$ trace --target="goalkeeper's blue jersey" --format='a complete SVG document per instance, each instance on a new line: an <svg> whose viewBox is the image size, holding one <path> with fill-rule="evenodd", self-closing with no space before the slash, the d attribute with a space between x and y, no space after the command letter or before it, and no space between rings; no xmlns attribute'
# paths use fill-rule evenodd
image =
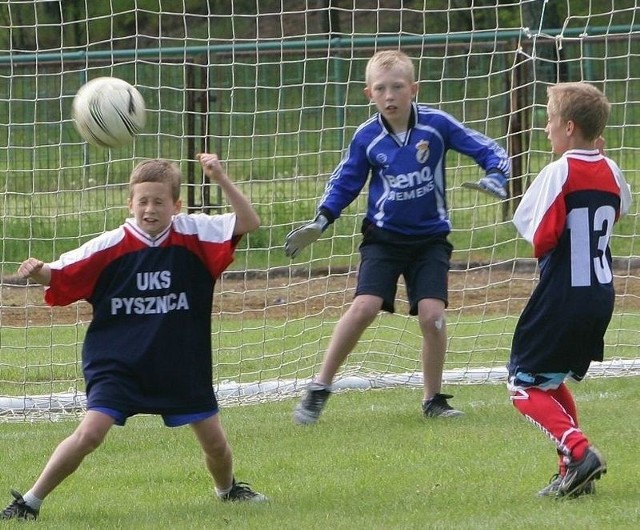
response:
<svg viewBox="0 0 640 530"><path fill-rule="evenodd" d="M117 229L105 233L51 263L51 282L45 293L45 300L51 305L64 305L83 299L92 304L93 316L85 337L82 355L88 407L107 407L127 413L188 414L213 410L217 407L212 382L211 320L212 298L215 281L231 262L238 237L233 236L235 214L211 216L200 214L179 214L165 231L152 239L130 219Z"/></svg>
<svg viewBox="0 0 640 530"><path fill-rule="evenodd" d="M395 134L380 114L376 113L356 130L345 155L331 176L318 206L318 210L327 212L334 221L345 208L354 201L368 181L368 202L366 216L370 222L381 228L407 235L447 234L451 228L445 191L447 187L445 165L446 152L453 150L471 157L483 170L496 169L508 176L510 172L510 162L506 151L492 139L465 126L446 112L414 103L411 117L406 134L402 137Z"/></svg>

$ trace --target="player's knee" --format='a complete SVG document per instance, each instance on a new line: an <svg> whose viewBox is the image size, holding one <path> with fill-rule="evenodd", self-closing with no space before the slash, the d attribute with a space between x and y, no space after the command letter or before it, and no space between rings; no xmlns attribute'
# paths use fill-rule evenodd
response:
<svg viewBox="0 0 640 530"><path fill-rule="evenodd" d="M424 333L437 333L443 331L446 326L445 305L443 301L436 299L430 299L429 298L420 300L418 307L418 318L421 326Z"/></svg>
<svg viewBox="0 0 640 530"><path fill-rule="evenodd" d="M226 439L212 439L202 444L202 449L205 454L210 458L214 460L221 460L229 455L231 451L231 449Z"/></svg>
<svg viewBox="0 0 640 530"><path fill-rule="evenodd" d="M350 317L360 323L367 324L367 325L373 321L379 313L382 306L382 300L371 296L358 296L353 302L349 309Z"/></svg>
<svg viewBox="0 0 640 530"><path fill-rule="evenodd" d="M444 313L437 311L431 312L426 312L419 315L420 326L424 333L438 333L443 332L446 326L446 319Z"/></svg>
<svg viewBox="0 0 640 530"><path fill-rule="evenodd" d="M528 418L534 415L541 407L547 408L549 404L547 400L549 396L546 392L536 387L530 387L525 389L521 388L512 391L510 398L516 409L523 415Z"/></svg>
<svg viewBox="0 0 640 530"><path fill-rule="evenodd" d="M100 446L105 437L102 434L94 431L86 430L77 430L72 436L75 445L78 450L85 454L87 454L93 451Z"/></svg>

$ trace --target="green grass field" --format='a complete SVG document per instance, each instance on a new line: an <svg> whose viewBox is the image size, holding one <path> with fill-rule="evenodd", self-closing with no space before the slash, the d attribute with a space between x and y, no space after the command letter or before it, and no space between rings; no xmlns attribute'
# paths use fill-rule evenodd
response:
<svg viewBox="0 0 640 530"><path fill-rule="evenodd" d="M188 428L166 429L158 418L133 417L125 428L115 428L102 447L46 501L37 528L229 529L635 529L640 519L637 448L640 414L638 377L592 379L574 387L584 429L609 460L609 472L598 485L597 495L564 502L535 497L555 470L555 451L544 435L522 419L509 402L504 385L447 386L466 415L459 420L427 421L420 416L420 391L414 388L346 392L332 398L319 426L301 429L291 423L292 400L224 408L223 415L236 458L237 476L272 498L267 505L225 505L216 500L194 437ZM25 65L12 78L11 98L0 104L0 117L7 126L0 133L7 160L3 181L3 274L14 274L17 264L31 254L48 261L119 223L126 217L127 179L136 159L158 156L179 160L186 171L196 164L187 160L189 139L207 136L259 213L263 226L243 240L231 269L264 271L286 266L342 266L354 263L365 197L361 195L314 248L313 260L292 263L281 250L287 231L314 216L316 204L354 129L372 112L362 95L360 82L369 50L362 49L353 57L308 56L306 51L287 54L288 66L251 56L215 69L215 104L210 110L211 132L189 126L188 115L201 116L200 107L185 112L185 101L175 94L184 88L182 66L138 61L103 70L127 79L133 67L149 108L147 128L134 146L112 153L82 144L69 119L72 96L87 72L38 76ZM257 378L312 376L335 322L308 318L284 323L244 318L216 322L213 337L218 381L254 382ZM470 77L466 55L422 58L420 101L438 106L504 143L510 95L504 92L502 54L476 54ZM65 392L80 382L79 355L84 325L9 327L5 321L1 330L0 397ZM519 239L502 205L460 188L462 182L479 178L481 171L468 158L451 155L448 161L448 197L453 227L454 261L495 263L531 256L531 248ZM593 56L609 58L585 63L596 79L607 79L607 94L615 104L607 136L607 148L636 190L639 138L632 125L640 119L636 88L627 75L639 64L623 38L589 44ZM12 486L25 493L59 441L72 431L78 419L72 417L60 422L0 422L0 505ZM451 341L447 368L505 365L515 316L503 318L449 320ZM415 344L419 335L412 321L401 341L395 328L371 330L360 343L361 350L351 354L348 362L365 369L403 372L419 370ZM530 120L522 178L526 185L551 158L545 134L544 90L535 89L526 108ZM608 336L608 357L636 358L640 315L628 311L616 316ZM617 225L611 246L616 257L635 257L637 207ZM566 56L583 55L583 41L563 41ZM387 353L392 343L396 355L392 364ZM33 64L39 74L48 71L44 64ZM56 99L60 105L34 103Z"/></svg>
<svg viewBox="0 0 640 530"><path fill-rule="evenodd" d="M513 409L503 385L449 386L444 389L456 395L453 403L467 414L456 420L427 420L420 417L420 391L413 389L354 391L334 395L318 425L304 428L291 423L292 400L223 409L223 419L234 450L237 477L271 497L265 505L225 505L216 500L196 442L189 428L167 429L157 417L135 417L123 428L114 428L101 448L87 458L79 470L50 495L42 509L38 529L124 528L343 529L635 529L640 518L640 463L637 458L640 388L637 377L592 379L573 386L584 431L607 457L609 471L597 485L597 495L567 501L536 497L555 469L555 451L550 441ZM27 490L57 443L75 428L75 420L55 423L3 424L0 433L2 441L0 491L9 503L9 488Z"/></svg>

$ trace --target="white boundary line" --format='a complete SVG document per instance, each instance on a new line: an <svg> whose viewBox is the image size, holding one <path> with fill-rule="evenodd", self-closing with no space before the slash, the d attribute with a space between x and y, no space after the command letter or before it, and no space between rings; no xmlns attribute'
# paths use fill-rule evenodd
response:
<svg viewBox="0 0 640 530"><path fill-rule="evenodd" d="M54 418L63 415L82 413L86 404L86 397L84 393L71 391L66 393L20 397L0 396L0 421L13 417L21 419L31 417L36 418L44 415ZM216 389L217 398L221 405L236 404L246 398L247 402L287 396L293 396L301 392L310 381L303 379L249 383L223 382ZM403 386L422 387L422 373L403 373L361 376L355 375L347 375L336 380L333 386L334 391L351 390L355 389L362 390L374 388L387 388ZM448 370L443 373L443 382L451 384L505 383L507 376L506 367L500 368L484 368ZM619 377L640 375L640 359L628 360L617 359L599 363L592 363L587 377Z"/></svg>

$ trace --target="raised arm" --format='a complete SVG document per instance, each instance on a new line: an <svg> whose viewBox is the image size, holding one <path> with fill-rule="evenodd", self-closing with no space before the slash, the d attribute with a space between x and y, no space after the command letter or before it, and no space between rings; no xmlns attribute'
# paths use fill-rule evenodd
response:
<svg viewBox="0 0 640 530"><path fill-rule="evenodd" d="M51 271L48 265L42 261L32 257L30 257L19 266L17 273L21 278L29 278L42 285L47 286L50 284L51 276Z"/></svg>
<svg viewBox="0 0 640 530"><path fill-rule="evenodd" d="M236 222L234 230L234 235L241 235L252 231L256 229L260 226L260 219L257 213L248 199L236 186L230 179L224 170L216 154L202 153L197 156L205 174L211 181L216 183L220 186L236 216Z"/></svg>

